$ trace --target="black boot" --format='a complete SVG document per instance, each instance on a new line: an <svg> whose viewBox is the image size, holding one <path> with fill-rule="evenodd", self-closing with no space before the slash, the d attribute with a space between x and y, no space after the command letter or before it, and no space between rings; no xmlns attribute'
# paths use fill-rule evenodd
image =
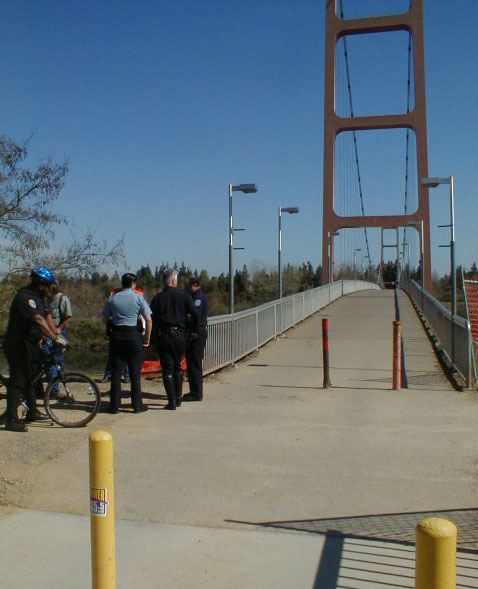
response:
<svg viewBox="0 0 478 589"><path fill-rule="evenodd" d="M26 410L26 405L22 402L20 397L14 397L13 395L9 398L7 394L7 408L5 414L5 430L15 432L27 432L28 429L23 418Z"/></svg>
<svg viewBox="0 0 478 589"><path fill-rule="evenodd" d="M180 407L182 402L182 392L183 378L183 374L182 370L177 372L174 375L175 387L176 401L177 407Z"/></svg>
<svg viewBox="0 0 478 589"><path fill-rule="evenodd" d="M5 424L5 430L9 431L18 432L27 432L28 430L23 420L13 419L7 417Z"/></svg>
<svg viewBox="0 0 478 589"><path fill-rule="evenodd" d="M202 394L201 396L193 392L189 392L183 396L183 401L187 402L191 402L202 401Z"/></svg>
<svg viewBox="0 0 478 589"><path fill-rule="evenodd" d="M171 410L176 410L176 400L175 385L174 378L172 374L164 374L163 379L164 386L168 399L168 403L164 409Z"/></svg>

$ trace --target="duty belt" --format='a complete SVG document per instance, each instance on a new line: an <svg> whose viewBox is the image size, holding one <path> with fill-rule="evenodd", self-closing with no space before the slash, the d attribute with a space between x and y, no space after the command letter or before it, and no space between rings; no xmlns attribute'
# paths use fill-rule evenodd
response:
<svg viewBox="0 0 478 589"><path fill-rule="evenodd" d="M138 331L138 327L135 325L136 326L117 325L113 325L112 327L112 331L115 332L131 332Z"/></svg>
<svg viewBox="0 0 478 589"><path fill-rule="evenodd" d="M165 335L167 334L172 335L178 335L184 333L184 328L177 326L164 326L159 329L159 334L161 335Z"/></svg>

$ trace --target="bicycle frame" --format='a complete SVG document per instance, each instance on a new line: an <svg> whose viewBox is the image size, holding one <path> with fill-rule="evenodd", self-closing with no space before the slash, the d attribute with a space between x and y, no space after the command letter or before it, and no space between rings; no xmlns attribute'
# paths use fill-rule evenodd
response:
<svg viewBox="0 0 478 589"><path fill-rule="evenodd" d="M54 365L57 371L59 377L63 382L63 373L60 364L56 361L55 352L57 346L53 343L50 347L48 354L43 354L44 357L40 359L40 370L34 375L30 381L32 388L36 386L40 380L42 383L42 390L44 393L44 383L47 387L52 380L48 375L48 370L50 366ZM20 405L22 413L26 413L28 409L25 399L22 399ZM6 411L0 415L0 422L4 421L6 415Z"/></svg>

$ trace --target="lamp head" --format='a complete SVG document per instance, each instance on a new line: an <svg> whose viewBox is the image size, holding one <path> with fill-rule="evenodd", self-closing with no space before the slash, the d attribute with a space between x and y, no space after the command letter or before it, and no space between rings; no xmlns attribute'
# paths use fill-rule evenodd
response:
<svg viewBox="0 0 478 589"><path fill-rule="evenodd" d="M450 184L451 180L451 178L445 178L431 177L429 178L423 178L421 179L421 183L422 185L430 188L434 188L438 186L440 184Z"/></svg>
<svg viewBox="0 0 478 589"><path fill-rule="evenodd" d="M299 212L299 208L297 207L287 207L285 208L281 208L282 212L285 212L291 214L295 214Z"/></svg>
<svg viewBox="0 0 478 589"><path fill-rule="evenodd" d="M258 189L256 184L240 184L238 185L233 185L232 187L232 191L240 191L244 193L256 193Z"/></svg>

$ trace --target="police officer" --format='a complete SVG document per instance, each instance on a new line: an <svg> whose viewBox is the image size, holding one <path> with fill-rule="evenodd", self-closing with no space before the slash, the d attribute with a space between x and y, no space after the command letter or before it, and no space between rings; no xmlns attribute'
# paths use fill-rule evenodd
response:
<svg viewBox="0 0 478 589"><path fill-rule="evenodd" d="M39 371L41 367L41 357L40 344L43 334L57 343L61 343L64 338L59 338L60 330L55 327L46 306L45 299L51 285L54 281L54 277L50 269L43 267L34 267L31 272L29 284L18 291L11 304L7 329L4 342L5 353L9 366L10 375L7 387L7 409L5 429L9 431L20 432L29 431L24 422L40 421L48 417L36 409L36 391L31 382L33 378ZM27 410L25 421L18 418L18 409L23 400L26 404Z"/></svg>
<svg viewBox="0 0 478 589"><path fill-rule="evenodd" d="M141 413L148 410L148 406L143 404L142 399L140 375L143 358L143 348L149 347L152 322L151 317L151 311L143 296L134 290L136 285L136 274L127 273L122 276L122 289L111 294L103 309L102 318L106 324L109 320L111 325L109 349L109 358L111 369L110 403L109 412L114 414L118 413L121 402L121 376L125 361L128 365L131 386L131 399L134 413ZM143 338L138 328L138 318L140 314L145 320L146 326Z"/></svg>
<svg viewBox="0 0 478 589"><path fill-rule="evenodd" d="M202 401L203 397L203 384L202 363L207 337L207 315L208 313L207 300L200 287L200 282L198 276L194 276L188 279L188 290L198 312L198 323L197 332L191 332L187 340L186 349L186 357L187 369L190 392L183 397L183 401Z"/></svg>
<svg viewBox="0 0 478 589"><path fill-rule="evenodd" d="M164 280L165 288L152 299L151 306L153 317L153 335L155 344L158 351L161 365L164 386L168 399L166 409L173 410L181 406L182 394L183 373L181 367L181 360L185 352L186 342L185 336L186 318L187 314L191 315L191 329L197 331L198 317L196 309L190 296L183 290L177 288L178 278L177 270L167 269L164 274Z"/></svg>

